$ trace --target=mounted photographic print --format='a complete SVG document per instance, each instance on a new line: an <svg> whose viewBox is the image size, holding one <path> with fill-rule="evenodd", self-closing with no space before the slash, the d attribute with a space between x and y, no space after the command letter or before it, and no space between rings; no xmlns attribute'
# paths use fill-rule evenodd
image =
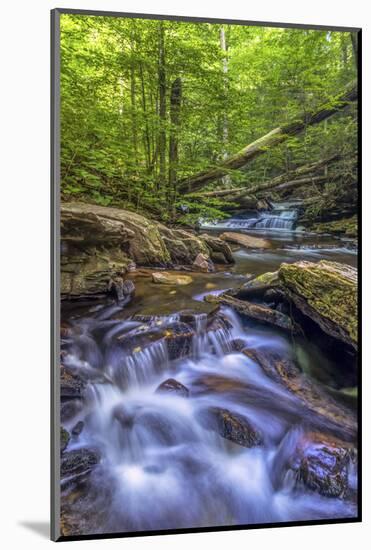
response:
<svg viewBox="0 0 371 550"><path fill-rule="evenodd" d="M361 33L359 29L57 9L52 11L52 295L52 539L62 540L360 521L359 358L358 269L358 217L360 209L359 129Z"/></svg>

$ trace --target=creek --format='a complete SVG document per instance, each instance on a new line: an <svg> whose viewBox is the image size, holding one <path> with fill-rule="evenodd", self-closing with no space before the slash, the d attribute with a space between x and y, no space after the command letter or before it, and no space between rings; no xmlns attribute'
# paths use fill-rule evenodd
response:
<svg viewBox="0 0 371 550"><path fill-rule="evenodd" d="M79 499L73 504L62 484L62 501L85 533L141 531L356 517L355 500L324 496L297 482L285 458L295 454L298 443L309 426L312 431L324 431L323 421L309 414L297 396L269 377L259 364L235 348L234 342L242 341L249 350L265 350L297 361L304 372L319 385L341 399L341 390L355 384L354 375L342 370L312 342L302 338L295 341L281 332L241 318L228 308L222 307L220 327L209 331L207 315L199 309L204 295L237 286L249 276L275 270L283 262L326 259L356 265L356 253L347 242L327 237L294 232L272 232L282 220L285 225L288 221L288 213L260 226L259 233L269 237L273 248L265 250L234 250L235 265L212 273L191 273L193 283L180 288L151 283L150 270L139 270L131 275L137 287L133 302L123 307L118 303L62 303L62 321L71 328L61 341L64 364L88 380L83 405L73 418L62 421L70 432L78 420L84 421L84 430L70 441L68 451L87 447L100 450L101 461L80 489ZM261 436L260 445L249 447L237 444L217 433L210 410L227 410L246 420ZM190 326L191 342L186 353L174 358L163 336L179 324ZM188 388L189 397L174 391L155 391L169 377ZM350 485L356 486L355 473L349 465ZM214 234L226 229L216 227L208 230ZM346 405L354 409L356 403L350 399ZM183 311L191 312L185 321Z"/></svg>

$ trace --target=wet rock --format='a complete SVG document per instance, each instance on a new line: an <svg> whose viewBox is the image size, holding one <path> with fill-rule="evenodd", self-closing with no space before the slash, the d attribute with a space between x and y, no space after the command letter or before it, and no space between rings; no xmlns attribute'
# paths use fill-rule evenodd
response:
<svg viewBox="0 0 371 550"><path fill-rule="evenodd" d="M357 421L353 412L333 399L317 382L303 373L292 358L272 350L263 348L255 349L244 348L242 352L261 366L265 374L277 382L283 385L299 399L307 411L308 421L309 421L308 413L311 412L311 422L315 425L325 425L329 431L340 436L346 440L352 441L355 439L357 431Z"/></svg>
<svg viewBox="0 0 371 550"><path fill-rule="evenodd" d="M110 280L108 284L108 291L116 300L121 301L127 299L132 296L135 292L135 286L132 280L125 280L121 277L117 277Z"/></svg>
<svg viewBox="0 0 371 550"><path fill-rule="evenodd" d="M246 248L259 249L271 248L271 244L268 240L251 236L249 235L231 232L226 232L220 235L220 239L229 242L235 243Z"/></svg>
<svg viewBox="0 0 371 550"><path fill-rule="evenodd" d="M76 437L80 435L84 427L84 422L82 421L78 421L74 426L71 431L72 435Z"/></svg>
<svg viewBox="0 0 371 550"><path fill-rule="evenodd" d="M187 285L192 283L192 277L188 275L181 275L167 272L156 272L152 273L152 281L157 284L178 285Z"/></svg>
<svg viewBox="0 0 371 550"><path fill-rule="evenodd" d="M60 394L62 398L78 398L82 397L84 391L85 385L84 381L79 377L77 375L73 374L63 366L62 366L60 370Z"/></svg>
<svg viewBox="0 0 371 550"><path fill-rule="evenodd" d="M281 290L276 288L270 288L264 292L263 298L265 302L277 304L278 303L284 302L286 301L286 297L285 293Z"/></svg>
<svg viewBox="0 0 371 550"><path fill-rule="evenodd" d="M223 263L225 264L234 263L234 258L230 247L226 242L219 238L207 234L203 234L198 237L205 242L207 247L208 247L211 259L216 263Z"/></svg>
<svg viewBox="0 0 371 550"><path fill-rule="evenodd" d="M209 426L212 429L216 431L224 438L244 447L248 447L248 448L261 445L263 440L260 432L254 428L248 420L240 414L234 413L226 409L215 407L208 409L208 413L211 417L212 420Z"/></svg>
<svg viewBox="0 0 371 550"><path fill-rule="evenodd" d="M61 460L61 479L73 476L79 476L89 474L92 470L100 461L100 453L96 450L83 448L70 451L64 453Z"/></svg>
<svg viewBox="0 0 371 550"><path fill-rule="evenodd" d="M345 443L321 434L310 434L303 437L297 449L297 455L294 462L291 467L296 474L298 484L302 483L309 489L327 497L343 497L347 494L349 483L349 467L354 455L353 450Z"/></svg>
<svg viewBox="0 0 371 550"><path fill-rule="evenodd" d="M156 393L169 393L177 395L181 397L189 397L189 390L182 384L175 379L169 378L160 384L156 390Z"/></svg>
<svg viewBox="0 0 371 550"><path fill-rule="evenodd" d="M120 404L114 407L112 414L112 418L118 421L119 424L124 428L130 428L134 425L135 415L137 411L134 409L129 410L125 405Z"/></svg>
<svg viewBox="0 0 371 550"><path fill-rule="evenodd" d="M184 357L190 354L192 347L192 340L195 334L194 330L186 323L179 322L175 322L166 326L164 334L167 346L168 356L170 360L177 359L181 357Z"/></svg>
<svg viewBox="0 0 371 550"><path fill-rule="evenodd" d="M61 406L61 421L63 422L67 422L72 419L80 413L83 407L83 405L80 399L73 399L62 403Z"/></svg>
<svg viewBox="0 0 371 550"><path fill-rule="evenodd" d="M236 298L232 296L227 292L224 293L217 296L212 294L206 295L203 299L209 303L217 303L229 306L230 307L242 315L260 322L278 327L286 331L295 332L296 328L289 317L279 311L270 308L264 305Z"/></svg>
<svg viewBox="0 0 371 550"><path fill-rule="evenodd" d="M201 253L199 253L196 257L192 265L193 268L200 271L205 272L214 271L214 268L212 263L207 256Z"/></svg>
<svg viewBox="0 0 371 550"><path fill-rule="evenodd" d="M227 262L233 261L229 246L219 239L212 237L200 237L187 230L169 228L135 213L116 208L74 202L61 204L61 290L62 298L79 299L87 297L96 298L103 297L108 293L115 293L118 299L133 294L121 287L126 275L136 269L136 265L166 268L177 266L190 269L199 254L209 258L210 250L222 255ZM212 261L208 260L208 272L213 269Z"/></svg>
<svg viewBox="0 0 371 550"><path fill-rule="evenodd" d="M189 305L189 309L183 309L179 311L175 309L174 304L170 304L162 302L154 305L141 308L132 318L133 320L146 323L149 322L157 321L160 325L167 322L172 319L177 319L181 322L187 323L194 328L197 318L200 316L206 315L209 320L220 310L218 304L213 304L202 301L198 301L192 300Z"/></svg>
<svg viewBox="0 0 371 550"><path fill-rule="evenodd" d="M338 263L322 260L317 263L303 261L292 264L282 264L279 270L279 278L282 286L289 297L303 314L319 325L322 330L329 335L357 349L358 316L357 307L357 270L353 267Z"/></svg>
<svg viewBox="0 0 371 550"><path fill-rule="evenodd" d="M60 429L60 449L61 453L63 453L67 447L70 440L70 435L68 431L61 426Z"/></svg>

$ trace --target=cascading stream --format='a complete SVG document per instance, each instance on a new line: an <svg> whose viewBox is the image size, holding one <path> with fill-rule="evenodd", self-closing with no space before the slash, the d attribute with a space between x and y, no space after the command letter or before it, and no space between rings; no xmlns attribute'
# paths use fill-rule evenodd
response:
<svg viewBox="0 0 371 550"><path fill-rule="evenodd" d="M210 330L206 314L196 315L189 325L192 330L192 340L183 356L174 360L169 357L167 336L179 322L179 315L142 320L116 320L111 317L117 310L102 309L92 317L76 319L73 323L72 334L61 342L66 363L72 371L85 372L89 381L81 413L64 424L69 429L79 420L84 420L85 427L80 436L72 441L71 450L89 446L98 449L102 457L101 464L91 473L87 509L91 518L100 513L100 529L105 532L181 528L346 517L355 515L354 504L337 498L326 498L297 483L294 473L287 466L287 457L292 455L306 427L305 410L297 397L268 377L257 363L235 349L236 340L254 350L262 348L290 355L289 343L282 337L242 326L238 317L231 310L224 308L217 329ZM261 436L260 445L249 448L234 443L218 434L209 413L215 410L230 411L249 422ZM189 389L189 398L174 392L160 392L155 389L170 377Z"/></svg>

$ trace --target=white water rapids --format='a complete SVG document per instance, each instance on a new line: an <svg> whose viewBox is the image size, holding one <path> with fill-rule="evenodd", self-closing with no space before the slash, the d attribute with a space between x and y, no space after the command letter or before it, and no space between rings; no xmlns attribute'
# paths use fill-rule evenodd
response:
<svg viewBox="0 0 371 550"><path fill-rule="evenodd" d="M294 451L297 441L306 425L305 411L297 398L267 376L259 365L245 355L234 351L232 342L240 338L252 349L264 348L290 354L289 344L282 337L243 327L234 313L228 309L223 310L226 321L218 330L206 332L206 315L196 316L191 350L187 357L170 361L165 339L149 341L147 335L171 326L178 321L178 316L155 318L146 323L111 318L118 308L104 308L97 314L73 321L73 334L62 341L65 365L90 379L82 411L65 426L69 429L79 420L84 420L85 426L80 436L72 441L68 449L91 447L99 449L103 460L90 476L90 494L81 506L88 506L92 524L84 524L84 532L143 531L306 520L355 516L355 505L337 498L325 498L297 484L291 471L287 469L285 457ZM209 428L203 414L212 407L227 409L244 417L262 433L262 446L248 448L232 443ZM155 393L156 388L168 378L174 378L189 389L190 397L183 397L172 392ZM134 348L124 344L131 341L140 342Z"/></svg>

